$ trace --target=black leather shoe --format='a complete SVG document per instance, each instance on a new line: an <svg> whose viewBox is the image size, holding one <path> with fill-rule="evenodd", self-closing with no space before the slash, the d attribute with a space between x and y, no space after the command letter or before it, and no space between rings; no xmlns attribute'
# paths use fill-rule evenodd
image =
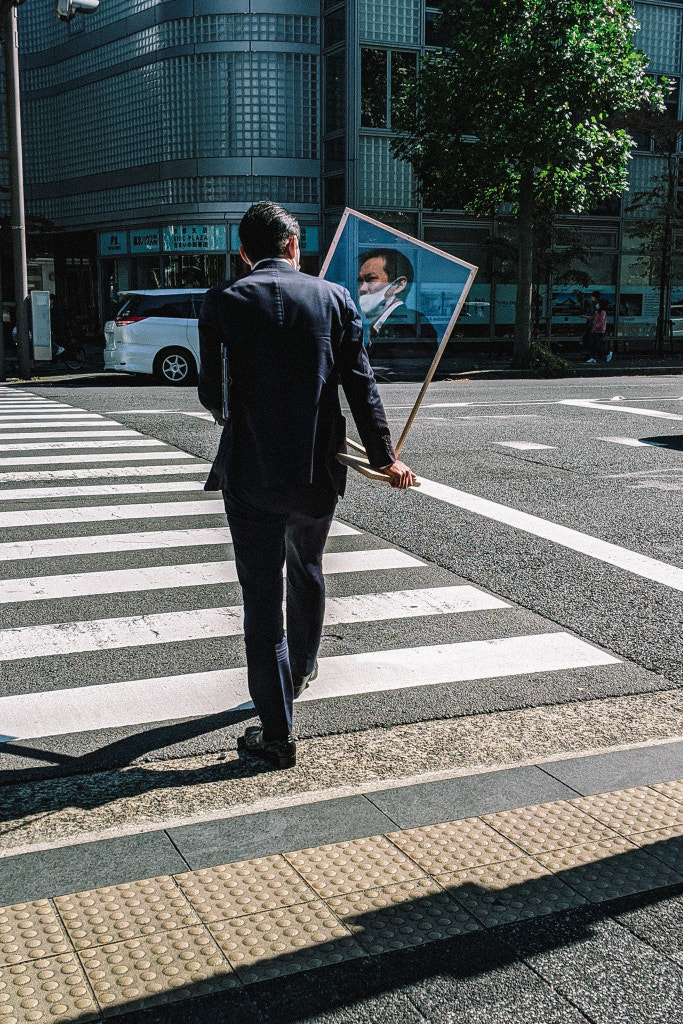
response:
<svg viewBox="0 0 683 1024"><path fill-rule="evenodd" d="M302 676L293 676L293 698L296 699L308 688L310 682L316 679L318 674L318 663L316 660L313 670L308 675Z"/></svg>
<svg viewBox="0 0 683 1024"><path fill-rule="evenodd" d="M264 741L262 728L253 726L246 728L244 735L238 739L238 747L250 754L264 760L272 766L279 769L284 769L292 767L296 764L296 744L294 738L290 735L284 740Z"/></svg>

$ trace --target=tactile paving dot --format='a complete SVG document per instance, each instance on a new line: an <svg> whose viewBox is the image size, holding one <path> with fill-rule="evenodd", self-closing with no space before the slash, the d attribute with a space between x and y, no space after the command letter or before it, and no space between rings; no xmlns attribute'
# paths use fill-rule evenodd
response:
<svg viewBox="0 0 683 1024"><path fill-rule="evenodd" d="M363 955L363 951L323 901L315 900L308 903L214 923L208 926L222 950L243 981L250 983L339 962Z"/></svg>
<svg viewBox="0 0 683 1024"><path fill-rule="evenodd" d="M650 788L657 792L666 796L683 804L683 780L677 780L666 783L653 784Z"/></svg>
<svg viewBox="0 0 683 1024"><path fill-rule="evenodd" d="M683 806L675 801L649 787L644 786L570 800L571 804L585 811L623 835L628 835L640 832L666 827L683 822Z"/></svg>
<svg viewBox="0 0 683 1024"><path fill-rule="evenodd" d="M495 865L473 868L466 871L437 876L437 880L451 895L487 927L545 915L585 904L585 900L532 858L523 857Z"/></svg>
<svg viewBox="0 0 683 1024"><path fill-rule="evenodd" d="M328 897L405 881L414 878L423 878L424 874L413 861L382 836L367 838L337 843L285 854L287 859L319 895Z"/></svg>
<svg viewBox="0 0 683 1024"><path fill-rule="evenodd" d="M387 835L389 839L403 851L424 870L431 874L461 870L478 865L494 863L523 856L521 850L477 817L458 821L408 829Z"/></svg>
<svg viewBox="0 0 683 1024"><path fill-rule="evenodd" d="M594 903L681 882L681 876L624 838L618 838L575 847L562 851L537 855L537 860L566 879L567 883L580 892Z"/></svg>
<svg viewBox="0 0 683 1024"><path fill-rule="evenodd" d="M0 968L0 1021L4 1024L26 1024L67 1021L87 1022L100 1016L76 953L71 952L54 957L31 961Z"/></svg>
<svg viewBox="0 0 683 1024"><path fill-rule="evenodd" d="M270 856L186 873L174 877L204 924L311 901L316 895L282 856Z"/></svg>
<svg viewBox="0 0 683 1024"><path fill-rule="evenodd" d="M499 813L483 815L483 820L514 843L528 854L533 855L544 851L560 849L606 838L616 838L616 833L605 824L567 801L558 801Z"/></svg>
<svg viewBox="0 0 683 1024"><path fill-rule="evenodd" d="M462 934L479 929L479 923L453 900L432 879L406 881L398 885L352 893L343 897L333 897L327 901L328 905L343 922L366 951L373 955Z"/></svg>
<svg viewBox="0 0 683 1024"><path fill-rule="evenodd" d="M683 875L683 825L678 825L667 828L634 835L632 841L640 847L645 848L647 852Z"/></svg>
<svg viewBox="0 0 683 1024"><path fill-rule="evenodd" d="M225 958L208 932L201 925L187 929L161 933L97 947L81 950L79 954L98 1002L103 1010L134 1002L136 1010L148 1006L171 1001L178 998L173 991L184 986L191 986L192 995L197 996L218 991L238 983Z"/></svg>
<svg viewBox="0 0 683 1024"><path fill-rule="evenodd" d="M199 924L199 919L170 877L160 877L137 882L122 884L55 898L55 904L76 948L82 949L151 934L166 930L174 930Z"/></svg>
<svg viewBox="0 0 683 1024"><path fill-rule="evenodd" d="M49 900L40 900L29 903L0 908L0 966L16 964L31 959L41 959L46 957L71 951L71 946ZM2 1011L0 1002L0 1020Z"/></svg>

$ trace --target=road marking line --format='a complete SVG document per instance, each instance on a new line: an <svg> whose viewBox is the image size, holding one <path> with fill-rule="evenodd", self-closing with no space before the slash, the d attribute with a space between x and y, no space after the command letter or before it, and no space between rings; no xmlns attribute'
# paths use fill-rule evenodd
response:
<svg viewBox="0 0 683 1024"><path fill-rule="evenodd" d="M0 483L90 479L111 479L121 477L168 476L179 474L206 474L210 468L210 463L199 462L192 464L186 464L107 467L96 467L76 469L52 470L35 470L11 472L0 472Z"/></svg>
<svg viewBox="0 0 683 1024"><path fill-rule="evenodd" d="M498 441L500 442L492 442L497 445L524 451L527 450L555 450L555 447L531 442L521 441Z"/></svg>
<svg viewBox="0 0 683 1024"><path fill-rule="evenodd" d="M107 429L87 430L75 430L61 429L46 431L40 431L28 433L16 432L0 433L0 440L25 440L31 442L35 439L42 440L54 439L59 440L66 438L76 439L124 437L140 437L144 436L138 431L126 428L121 428L119 424L112 423Z"/></svg>
<svg viewBox="0 0 683 1024"><path fill-rule="evenodd" d="M13 451L49 451L69 449L129 447L156 446L164 446L165 442L154 439L132 439L128 440L108 439L107 440L89 441L54 442L26 443L0 444L0 451L6 452Z"/></svg>
<svg viewBox="0 0 683 1024"><path fill-rule="evenodd" d="M86 506L41 510L27 510L0 513L0 528L87 522L128 520L133 519L173 518L180 517L225 514L225 508L222 500L206 499L202 501L158 503L140 503L125 505Z"/></svg>
<svg viewBox="0 0 683 1024"><path fill-rule="evenodd" d="M647 443L634 438L615 436L617 437L600 437L599 440L631 447L652 447L653 445Z"/></svg>
<svg viewBox="0 0 683 1024"><path fill-rule="evenodd" d="M306 701L430 685L508 677L516 675L620 664L619 660L568 634L554 633L427 647L400 649L320 659L319 677L299 700ZM0 719L5 740L27 739L122 727L222 713L249 703L245 668L103 684L0 698Z"/></svg>
<svg viewBox="0 0 683 1024"><path fill-rule="evenodd" d="M587 399L566 399L558 402L559 404L612 412L626 413L648 417L659 418L679 421L683 420L683 415L653 410L642 409L635 407L598 404L597 400Z"/></svg>
<svg viewBox="0 0 683 1024"><path fill-rule="evenodd" d="M210 528L169 531L149 531L115 534L93 535L12 542L0 542L0 561L38 559L128 551L161 549L166 551L173 548L226 545L231 543L231 534L227 527ZM360 531L334 519L329 533L330 537L358 535Z"/></svg>
<svg viewBox="0 0 683 1024"><path fill-rule="evenodd" d="M105 422L110 422L99 414L73 410L68 412L59 411L49 412L44 412L34 415L27 414L20 410L11 415L0 414L0 424L2 428L13 425L18 426L17 420L26 421L27 425L32 427L37 424L58 425L62 422L72 423L77 420L81 420Z"/></svg>
<svg viewBox="0 0 683 1024"><path fill-rule="evenodd" d="M31 433L24 436L39 436L36 432L40 429L45 430L49 428L55 432L53 436L58 437L65 429L80 427L87 427L91 428L98 427L120 428L122 424L100 418L91 420L80 417L76 419L49 421L43 419L39 422L17 421L0 423L0 438L5 437L7 432L11 430L29 431Z"/></svg>
<svg viewBox="0 0 683 1024"><path fill-rule="evenodd" d="M42 500L51 499L114 495L130 495L191 490L203 490L204 481L184 480L177 481L166 481L134 483L72 486L0 489L0 501Z"/></svg>
<svg viewBox="0 0 683 1024"><path fill-rule="evenodd" d="M71 654L201 640L243 634L243 607L239 605L127 617L42 625L0 630L0 661ZM327 599L325 625L388 620L447 614L455 614L492 609L509 609L510 605L468 585L347 596Z"/></svg>
<svg viewBox="0 0 683 1024"><path fill-rule="evenodd" d="M193 454L174 450L170 450L162 452L107 453L70 455L52 455L49 460L51 464L66 464L95 462L99 464L106 462L125 462L139 460L178 460L195 458ZM45 456L36 457L16 457L0 458L0 466L8 466L45 465Z"/></svg>
<svg viewBox="0 0 683 1024"><path fill-rule="evenodd" d="M466 492L420 477L420 495L427 495L443 502L553 542L636 575L679 591L683 591L683 569L541 518Z"/></svg>
<svg viewBox="0 0 683 1024"><path fill-rule="evenodd" d="M198 563L154 566L150 567L31 577L4 581L0 590L0 604L91 596L103 594L128 593L177 588L219 585L237 582L237 574L235 561L213 561ZM326 575L402 568L425 567L425 563L395 548L326 553L322 568Z"/></svg>

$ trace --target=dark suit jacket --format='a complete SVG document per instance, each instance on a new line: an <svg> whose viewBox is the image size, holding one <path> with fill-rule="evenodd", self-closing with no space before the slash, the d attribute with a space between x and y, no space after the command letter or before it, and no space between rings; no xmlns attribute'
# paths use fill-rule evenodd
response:
<svg viewBox="0 0 683 1024"><path fill-rule="evenodd" d="M200 361L199 399L211 411L221 409L221 344L227 345L231 377L231 416L224 430L206 490L235 490L244 480L250 487L289 490L310 484L342 495L347 472L334 456L345 449L346 429L339 402L338 386L341 382L371 465L381 468L395 460L385 413L362 342L362 323L348 291L340 286L296 271L281 260L266 260L248 275L208 291L199 317Z"/></svg>

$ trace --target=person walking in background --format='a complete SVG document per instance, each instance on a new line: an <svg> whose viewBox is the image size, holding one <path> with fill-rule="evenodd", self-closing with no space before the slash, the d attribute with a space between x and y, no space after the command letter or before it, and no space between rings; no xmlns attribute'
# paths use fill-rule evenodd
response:
<svg viewBox="0 0 683 1024"><path fill-rule="evenodd" d="M208 291L199 317L200 357L199 400L224 427L206 490L222 490L244 603L244 633L249 691L261 724L246 729L240 747L279 769L296 763L296 744L292 732L292 703L317 675L317 656L323 625L325 588L322 570L323 551L338 498L344 493L346 470L335 457L345 449L346 428L339 401L338 386L341 382L371 466L386 473L393 488L406 489L414 483L413 471L395 458L383 405L362 342L362 321L346 288L300 273L299 223L287 210L270 201L253 205L240 223L241 256L252 272ZM230 409L227 423L223 417L222 348L226 347L230 378ZM287 634L285 638L283 608L283 564L287 566Z"/></svg>
<svg viewBox="0 0 683 1024"><path fill-rule="evenodd" d="M606 311L599 291L594 291L591 296L591 306L592 312L586 317L587 325L590 335L590 357L586 362L593 365L598 361L610 362L612 358L612 351L608 349L606 341Z"/></svg>

